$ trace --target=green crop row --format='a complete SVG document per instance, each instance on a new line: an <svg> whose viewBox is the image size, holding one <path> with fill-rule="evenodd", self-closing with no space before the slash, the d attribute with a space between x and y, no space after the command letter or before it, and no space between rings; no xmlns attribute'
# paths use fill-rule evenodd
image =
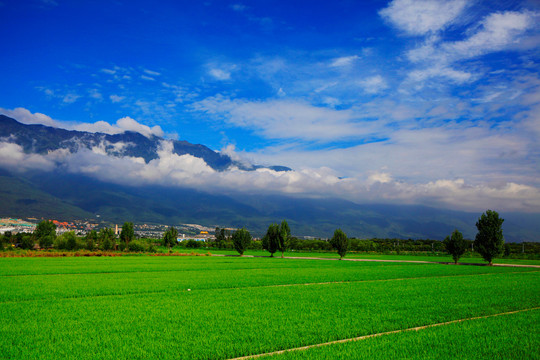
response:
<svg viewBox="0 0 540 360"><path fill-rule="evenodd" d="M483 276L443 277L282 287L209 288L201 291L195 287L192 291L166 290L162 293L103 296L0 303L0 353L4 358L77 359L139 359L152 358L221 359L273 351L329 341L477 316L540 306L540 272L507 273ZM433 268L425 265L409 265L411 270L416 267ZM47 283L53 276L43 278L43 283ZM538 332L538 324L530 330ZM94 287L99 288L102 284L98 281ZM236 276L247 273L241 270ZM86 287L93 287L89 280ZM76 276L71 283L78 281Z"/></svg>
<svg viewBox="0 0 540 360"><path fill-rule="evenodd" d="M240 259L217 259L213 262L205 258L186 259L182 258L167 260L162 263L138 258L138 271L112 272L104 272L111 269L109 263L90 259L78 259L80 266L93 265L93 273L33 275L23 276L0 276L0 302L57 298L64 298L145 293L161 293L173 291L228 288L331 282L351 282L414 278L419 277L437 277L537 271L529 268L511 268L437 265L433 264L420 264L331 262L311 260L267 259L262 258ZM43 259L39 259L43 272L57 268L57 262L50 258L50 268L45 268ZM115 271L133 269L127 265L134 262L121 259L125 266ZM63 259L72 264L70 270L74 270L72 259ZM62 266L61 271L67 270Z"/></svg>
<svg viewBox="0 0 540 360"><path fill-rule="evenodd" d="M538 325L540 321L540 309L519 313L467 321L436 327L428 328L417 331L409 331L365 339L357 341L312 348L307 350L290 352L261 358L271 360L336 359L365 359L376 360L399 359L513 359L536 359L540 358L538 351L540 347L540 339L538 332Z"/></svg>

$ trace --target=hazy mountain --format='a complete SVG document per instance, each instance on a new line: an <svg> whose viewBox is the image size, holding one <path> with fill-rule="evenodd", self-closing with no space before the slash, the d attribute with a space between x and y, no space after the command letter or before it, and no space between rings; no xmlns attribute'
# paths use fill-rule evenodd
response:
<svg viewBox="0 0 540 360"><path fill-rule="evenodd" d="M96 214L114 223L128 221L172 224L187 223L236 227L245 226L256 234L261 235L270 223L287 219L295 235L306 235L322 237L329 237L338 226L352 236L364 238L379 237L421 238L442 239L456 228L463 232L466 238L474 238L476 229L474 225L480 214L430 208L423 206L405 206L372 204L360 205L345 200L329 199L301 199L282 196L238 196L214 195L187 189L154 186L134 187L104 183L85 176L47 172L26 173L24 177L0 171L0 216L31 216L63 219L94 218ZM502 217L506 219L503 228L507 241L537 241L540 233L540 216L533 214L501 213Z"/></svg>
<svg viewBox="0 0 540 360"><path fill-rule="evenodd" d="M0 138L21 146L26 153L46 154L51 151L62 149L66 149L73 153L83 148L90 149L97 147L111 156L143 158L147 162L158 158L158 152L162 138L152 135L148 137L136 132L127 131L123 133L113 135L61 129L42 125L26 125L4 115L0 115ZM204 160L208 166L218 171L222 171L231 167L235 166L243 170L254 170L263 166L257 165L252 165L233 160L227 155L216 152L201 144L193 144L186 141L171 140L173 144L173 153L180 155L188 154ZM287 171L292 169L282 166L270 166L269 168L276 171Z"/></svg>
<svg viewBox="0 0 540 360"><path fill-rule="evenodd" d="M294 235L329 237L338 226L350 236L365 238L378 237L423 238L442 239L457 228L468 238L473 238L476 232L475 223L480 214L431 208L424 206L386 205L378 204L358 204L340 199L306 198L242 193L242 189L225 194L215 190L212 194L188 188L155 185L135 186L113 184L89 176L73 173L62 167L57 167L52 171L29 170L25 172L0 169L0 216L57 218L62 220L100 217L114 223L127 221L171 224L188 223L238 227L245 226L256 235L262 235L270 223L287 219ZM60 149L66 149L73 153L81 149L90 149L98 147L112 157L131 156L150 161L156 158L161 137L147 137L134 132L112 135L66 130L39 125L24 125L4 116L0 116L0 139L20 145L26 153L44 154ZM503 227L506 239L510 241L539 241L540 227L540 214L500 213L505 220ZM203 145L196 145L183 141L174 141L174 153L179 154L189 154L202 159L215 170L222 171L232 166L254 171L258 167L239 163L226 155L215 152ZM274 167L276 171L290 169L282 167Z"/></svg>

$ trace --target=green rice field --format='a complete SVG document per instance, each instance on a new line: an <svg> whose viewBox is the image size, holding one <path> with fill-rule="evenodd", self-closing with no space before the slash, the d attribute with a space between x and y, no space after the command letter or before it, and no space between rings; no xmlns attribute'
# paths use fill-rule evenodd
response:
<svg viewBox="0 0 540 360"><path fill-rule="evenodd" d="M457 320L484 317L413 331L406 331L349 342L272 355L263 358L323 359L456 358L504 358L539 359L540 269L405 263L329 261L318 260L240 257L175 257L128 256L116 257L0 258L0 359L228 359L289 349Z"/></svg>

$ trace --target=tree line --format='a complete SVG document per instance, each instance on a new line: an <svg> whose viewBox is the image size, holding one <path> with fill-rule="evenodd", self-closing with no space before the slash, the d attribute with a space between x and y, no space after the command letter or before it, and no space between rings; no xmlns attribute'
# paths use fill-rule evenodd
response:
<svg viewBox="0 0 540 360"><path fill-rule="evenodd" d="M156 245L162 245L171 251L172 247L179 246L187 248L212 247L222 249L234 249L242 256L247 249L267 250L272 258L276 252L280 252L282 258L287 250L324 251L336 251L341 259L350 251L361 251L382 253L419 252L431 251L436 252L446 251L453 257L455 264L467 251L479 253L490 265L495 257L515 253L540 253L540 243L535 243L521 244L513 244L505 243L502 231L503 220L496 211L488 210L481 215L476 224L478 232L474 241L464 239L462 233L456 229L444 241L403 239L372 239L368 240L349 238L341 229L337 229L330 240L312 239L300 239L291 235L291 230L286 220L270 224L264 236L259 240L254 240L248 230L244 228L233 231L223 228L216 227L214 238L201 241L190 239L179 242L177 230L172 226L165 232L159 244L150 239L135 239L133 223L125 222L117 239L113 228L103 228L99 231L93 230L83 237L77 237L73 231L67 232L57 236L55 224L51 221L41 221L32 234L23 233L13 234L8 232L0 237L0 248L12 243L23 249L32 249L37 244L41 249L77 250L81 249L106 251L113 250L141 252L156 252Z"/></svg>
<svg viewBox="0 0 540 360"><path fill-rule="evenodd" d="M15 245L20 248L25 249L32 249L37 245L42 249L75 250L79 250L83 249L91 251L97 250L110 251L115 250L139 252L152 252L156 251L155 247L152 242L136 239L135 238L133 223L129 222L124 223L118 238L112 228L103 228L98 231L92 230L83 237L78 237L73 230L57 235L56 230L56 225L51 221L44 220L38 223L33 233L20 233L14 234L7 232L2 236L0 236L0 247L4 247L7 245Z"/></svg>

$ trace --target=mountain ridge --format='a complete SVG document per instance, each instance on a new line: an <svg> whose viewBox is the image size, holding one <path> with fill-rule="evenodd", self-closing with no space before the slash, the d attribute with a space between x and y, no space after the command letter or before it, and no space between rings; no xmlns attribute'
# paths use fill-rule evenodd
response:
<svg viewBox="0 0 540 360"><path fill-rule="evenodd" d="M126 221L159 223L172 225L182 223L197 223L208 226L233 227L246 227L256 235L262 235L270 223L287 219L295 236L330 237L336 228L341 228L350 236L362 238L428 238L441 240L457 228L468 238L473 239L476 232L475 223L481 214L415 205L360 204L345 199L296 197L285 195L269 195L242 192L241 188L224 192L215 191L211 193L184 187L165 185L136 185L114 183L109 180L99 180L89 175L71 172L62 166L56 166L53 171L35 169L23 171L8 167L4 171L0 163L0 216L37 217L68 219L95 218L98 214L107 221L119 223ZM98 145L109 146L107 154L114 156L126 156L141 157L151 161L156 155L158 143L163 139L153 136L149 137L133 132L113 135L82 132L53 128L42 125L25 125L0 114L0 141L16 142L28 153L44 153L61 149L73 151ZM508 241L540 241L540 214L504 213L500 214L506 220L503 226L505 236ZM218 153L203 145L172 140L176 152L200 157L217 171L243 166L226 155ZM130 152L125 152L126 143L137 143L129 148ZM262 166L251 165L248 170L256 170ZM103 139L110 143L104 144Z"/></svg>
<svg viewBox="0 0 540 360"><path fill-rule="evenodd" d="M4 134L3 139L21 146L26 153L46 154L47 152L62 149L66 149L73 153L83 148L91 149L95 147L100 147L109 155L120 157L127 156L138 158L143 158L146 163L159 157L160 141L171 141L173 145L173 153L181 156L187 154L203 159L208 166L217 171L223 171L234 166L246 171L250 171L262 168L267 168L276 171L291 171L288 167L276 165L272 166L267 166L248 164L234 160L230 156L215 151L202 144L193 144L184 140L168 140L154 135L148 136L132 131L127 131L117 134L112 134L63 129L39 124L24 124L5 115L0 114L0 134Z"/></svg>

